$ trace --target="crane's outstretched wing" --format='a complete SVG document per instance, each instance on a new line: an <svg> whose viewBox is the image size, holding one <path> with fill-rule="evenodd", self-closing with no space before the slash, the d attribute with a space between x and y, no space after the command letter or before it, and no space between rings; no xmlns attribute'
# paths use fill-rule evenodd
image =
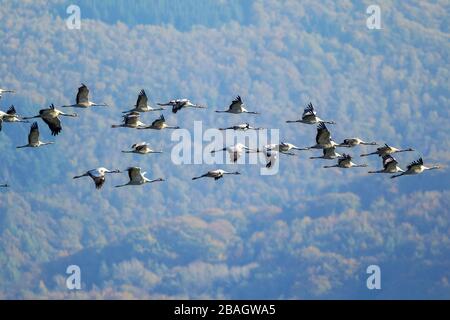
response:
<svg viewBox="0 0 450 320"><path fill-rule="evenodd" d="M142 177L141 172L141 168L139 167L130 167L127 169L130 181L140 181Z"/></svg>
<svg viewBox="0 0 450 320"><path fill-rule="evenodd" d="M423 159L421 158L418 159L410 163L407 167L408 170L413 169L411 168L415 166L419 166L423 165Z"/></svg>
<svg viewBox="0 0 450 320"><path fill-rule="evenodd" d="M14 105L11 105L9 109L8 109L6 113L9 115L16 115L17 113L15 109Z"/></svg>
<svg viewBox="0 0 450 320"><path fill-rule="evenodd" d="M105 182L106 178L105 176L101 176L99 177L95 177L93 178L96 188L97 189L101 189Z"/></svg>
<svg viewBox="0 0 450 320"><path fill-rule="evenodd" d="M28 141L30 145L33 145L38 143L39 139L39 130L37 122L34 122L31 126L30 131L28 137Z"/></svg>
<svg viewBox="0 0 450 320"><path fill-rule="evenodd" d="M331 138L331 134L329 130L328 130L326 126L322 121L318 126L317 128L316 143L320 145L328 144L330 142Z"/></svg>
<svg viewBox="0 0 450 320"><path fill-rule="evenodd" d="M51 131L51 134L54 136L58 135L61 132L62 128L60 119L58 117L55 117L51 118L42 118L42 119L48 126Z"/></svg>
<svg viewBox="0 0 450 320"><path fill-rule="evenodd" d="M137 124L139 120L139 114L128 114L124 116L123 123L127 125L137 125Z"/></svg>
<svg viewBox="0 0 450 320"><path fill-rule="evenodd" d="M316 115L316 113L314 107L311 102L310 102L307 107L306 106L302 115L302 116L311 115Z"/></svg>
<svg viewBox="0 0 450 320"><path fill-rule="evenodd" d="M136 107L139 108L146 108L148 104L148 98L144 90L145 89L142 89L139 94L138 97L136 104Z"/></svg>
<svg viewBox="0 0 450 320"><path fill-rule="evenodd" d="M181 101L176 101L176 105L175 103L172 107L172 111L173 113L177 113L177 111L181 110L187 103L187 101L185 100L179 100Z"/></svg>
<svg viewBox="0 0 450 320"><path fill-rule="evenodd" d="M390 155L386 155L382 157L383 161L383 166L385 169L390 165L397 165L398 163L396 159L392 156Z"/></svg>
<svg viewBox="0 0 450 320"><path fill-rule="evenodd" d="M165 121L164 115L161 115L160 118L157 119L152 122L151 126L156 126L161 123L164 123Z"/></svg>
<svg viewBox="0 0 450 320"><path fill-rule="evenodd" d="M237 96L232 102L229 106L229 110L233 110L240 109L243 103L241 97L239 96Z"/></svg>
<svg viewBox="0 0 450 320"><path fill-rule="evenodd" d="M89 90L86 85L82 84L81 85L78 89L78 92L76 98L76 104L85 103L89 101L88 97L89 95Z"/></svg>

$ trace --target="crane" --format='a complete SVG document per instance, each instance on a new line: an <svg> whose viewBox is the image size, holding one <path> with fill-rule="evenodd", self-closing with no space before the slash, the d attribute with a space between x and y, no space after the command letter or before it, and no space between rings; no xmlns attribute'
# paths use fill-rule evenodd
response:
<svg viewBox="0 0 450 320"><path fill-rule="evenodd" d="M108 106L108 104L104 103L99 104L91 101L89 99L89 91L88 87L84 84L82 83L78 90L76 97L76 103L71 105L65 105L61 107L83 108L87 108L97 106Z"/></svg>
<svg viewBox="0 0 450 320"><path fill-rule="evenodd" d="M163 108L154 108L150 105L148 103L148 98L143 88L139 93L135 107L136 108L130 109L132 110L125 111L122 113L141 112L148 112L166 110Z"/></svg>
<svg viewBox="0 0 450 320"><path fill-rule="evenodd" d="M146 172L141 172L141 168L139 167L130 167L125 170L128 172L129 180L126 184L114 186L117 187L122 187L132 185L142 185L148 183L158 182L165 181L164 179L160 178L152 180L149 179L145 177Z"/></svg>
<svg viewBox="0 0 450 320"><path fill-rule="evenodd" d="M441 165L434 165L430 167L425 166L422 158L419 158L419 159L412 162L407 166L407 170L396 175L392 175L391 178L396 178L405 175L414 175L422 173L425 171L430 170L441 169Z"/></svg>
<svg viewBox="0 0 450 320"><path fill-rule="evenodd" d="M218 170L213 170L209 171L203 175L192 178L192 180L194 180L206 177L214 178L216 181L220 179L226 175L240 175L240 173L236 171L237 172L228 172L224 170L220 169L216 169Z"/></svg>
<svg viewBox="0 0 450 320"><path fill-rule="evenodd" d="M40 110L38 115L37 116L29 117L25 117L22 119L27 119L40 118L46 123L51 131L52 135L56 136L60 133L62 129L61 122L58 116L77 117L77 113L68 114L70 113L65 113L55 108L55 107L52 103L49 108L43 109Z"/></svg>
<svg viewBox="0 0 450 320"><path fill-rule="evenodd" d="M239 114L243 113L254 114L260 114L257 112L249 111L245 108L245 104L243 102L241 97L239 96L237 96L232 102L229 106L227 110L216 110L217 113L226 113Z"/></svg>
<svg viewBox="0 0 450 320"><path fill-rule="evenodd" d="M313 124L324 123L331 124L335 124L335 122L333 121L325 121L318 117L314 107L312 103L310 102L307 107L303 110L302 118L298 120L289 120L285 122L290 123L296 123Z"/></svg>
<svg viewBox="0 0 450 320"><path fill-rule="evenodd" d="M30 131L28 137L28 144L22 146L18 146L17 148L34 147L34 148L52 144L55 142L43 142L39 140L39 136L40 136L37 122L34 122L31 126Z"/></svg>

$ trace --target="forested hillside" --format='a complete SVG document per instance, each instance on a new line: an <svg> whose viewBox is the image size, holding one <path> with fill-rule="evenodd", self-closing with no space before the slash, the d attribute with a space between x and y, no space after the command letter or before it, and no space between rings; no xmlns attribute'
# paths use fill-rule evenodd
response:
<svg viewBox="0 0 450 320"><path fill-rule="evenodd" d="M72 104L80 82L89 86L94 101L109 103L111 107L77 111L79 118L63 118L63 132L54 138L43 121L38 120L42 140L57 142L44 148L15 149L26 142L30 124L4 124L0 136L0 184L7 182L11 187L0 189L0 298L274 298L450 298L450 204L449 77L449 1L381 1L382 30L371 30L366 27L366 9L372 1L273 1L269 0L239 1L53 1L2 1L0 8L0 87L17 90L15 94L4 94L0 102L2 112L13 103L19 113L30 117L53 102L57 106ZM204 110L183 110L178 113L164 112L167 122L193 131L194 121L202 121L203 128L217 128L247 121L256 126L279 129L282 140L304 147L315 144L316 126L284 123L289 119L299 118L307 102L313 102L321 116L338 122L329 126L336 141L356 136L369 140L417 150L396 155L402 167L421 156L427 164L441 164L443 169L393 180L386 175L370 175L365 168L346 170L321 168L330 161L307 159L321 151L301 151L298 156L281 157L278 175L260 176L260 165L224 165L218 167L243 174L223 179L194 181L190 179L213 168L208 165L174 165L171 160L171 131L112 129L111 125L121 122L121 112L131 108L143 87L153 104L184 96L209 107ZM117 189L113 186L126 182L126 174L110 175L102 189L97 191L89 178L73 180L73 176L100 166L123 169L131 165L142 167L149 177L165 177L165 183ZM225 108L237 94L241 96L250 110L260 111L260 115L217 114L213 110ZM70 263L81 266L83 289L73 293L65 287L65 270ZM366 289L366 266L376 264L382 268L382 291ZM73 2L81 7L81 30L69 30L66 25L66 7ZM140 140L166 152L147 156L120 153ZM358 154L375 149L368 146L349 150L359 162L367 163L371 169L381 169L381 160L376 156L359 159ZM151 123L160 113L142 114L144 123Z"/></svg>

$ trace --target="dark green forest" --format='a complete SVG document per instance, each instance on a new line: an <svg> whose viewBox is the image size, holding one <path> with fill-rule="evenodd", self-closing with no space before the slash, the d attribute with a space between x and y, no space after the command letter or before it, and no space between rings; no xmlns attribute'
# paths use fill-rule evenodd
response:
<svg viewBox="0 0 450 320"><path fill-rule="evenodd" d="M15 149L25 143L30 124L4 124L0 136L0 184L7 182L11 187L0 189L0 298L187 299L325 299L450 298L450 200L449 51L448 1L380 1L382 30L371 30L366 27L366 9L372 1L222 0L92 1L27 1L0 1L0 87L17 90L15 94L4 94L0 101L0 110L5 111L12 103L21 115L29 116L52 103L59 106L73 103L80 83L88 84L93 101L106 102L112 107L77 111L79 118L64 118L62 134L52 137L46 125L38 119L42 140L56 143L44 148ZM228 171L240 170L242 174L231 179L192 181L192 177L213 169L208 165L176 165L171 162L171 131L111 129L111 125L121 121L121 111L132 108L140 89L145 89L152 104L184 97L209 107L204 110L183 110L178 113L163 112L168 123L192 130L194 121L202 121L204 128L224 127L247 121L256 126L280 129L281 139L303 147L314 144L315 126L284 123L299 116L311 100L322 117L335 120L337 124L329 127L336 142L352 136L417 150L396 155L402 167L421 156L428 164L441 164L443 169L393 180L386 175L369 175L365 169L381 168L379 157L357 158L374 147L364 146L349 150L359 162L364 161L370 168L353 170L323 169L328 160L308 160L320 151L301 151L296 157L282 157L278 175L262 176L257 165L220 165ZM108 176L105 186L97 191L89 178L75 180L71 177L100 166L123 169L131 165L142 167L149 177L165 177L164 183L117 189L113 186L125 182L126 174ZM212 110L224 109L236 95L242 96L249 109L260 111L260 115L219 115ZM366 289L366 267L372 263L382 267L382 291ZM66 288L66 266L78 264L82 271L82 290L71 291ZM119 152L140 141L147 141L164 154L143 156ZM81 8L81 30L68 30L66 7L74 2ZM143 113L142 120L150 124L160 113Z"/></svg>

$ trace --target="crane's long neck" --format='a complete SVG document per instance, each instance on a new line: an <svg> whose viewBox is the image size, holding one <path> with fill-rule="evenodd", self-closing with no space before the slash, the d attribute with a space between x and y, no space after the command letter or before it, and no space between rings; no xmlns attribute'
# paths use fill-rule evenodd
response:
<svg viewBox="0 0 450 320"><path fill-rule="evenodd" d="M239 175L240 173L236 171L237 172L223 172L223 175L229 174L230 175Z"/></svg>
<svg viewBox="0 0 450 320"><path fill-rule="evenodd" d="M187 107L196 108L207 108L205 106L197 105L187 105Z"/></svg>
<svg viewBox="0 0 450 320"><path fill-rule="evenodd" d="M154 180L146 179L145 183L152 183L157 182L161 182L164 180L161 178L157 178L159 179L152 179Z"/></svg>
<svg viewBox="0 0 450 320"><path fill-rule="evenodd" d="M67 113L61 112L59 113L61 116L76 117L77 117L77 114L75 113Z"/></svg>
<svg viewBox="0 0 450 320"><path fill-rule="evenodd" d="M424 170L433 170L442 168L438 165L433 165L435 166L428 167L424 167Z"/></svg>
<svg viewBox="0 0 450 320"><path fill-rule="evenodd" d="M30 145L28 144L24 145L15 147L18 148L23 148L30 147Z"/></svg>
<svg viewBox="0 0 450 320"><path fill-rule="evenodd" d="M339 167L339 165L334 165L330 166L325 166L322 168L330 168Z"/></svg>

